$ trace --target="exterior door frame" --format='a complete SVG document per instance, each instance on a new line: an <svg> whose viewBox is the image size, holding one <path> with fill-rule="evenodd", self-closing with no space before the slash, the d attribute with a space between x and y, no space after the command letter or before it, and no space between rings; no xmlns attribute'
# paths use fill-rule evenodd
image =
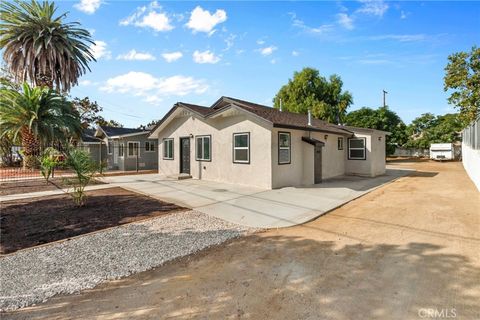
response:
<svg viewBox="0 0 480 320"><path fill-rule="evenodd" d="M316 143L314 147L314 184L317 184L322 182L322 144L318 143Z"/></svg>
<svg viewBox="0 0 480 320"><path fill-rule="evenodd" d="M179 171L180 175L182 173L191 174L191 140L189 136L185 137L180 137L179 142L180 157L179 162L180 160L179 167ZM185 140L189 141L188 142L188 151L186 155L188 158L188 168L184 168L184 164L183 157L184 156L183 143L181 143Z"/></svg>

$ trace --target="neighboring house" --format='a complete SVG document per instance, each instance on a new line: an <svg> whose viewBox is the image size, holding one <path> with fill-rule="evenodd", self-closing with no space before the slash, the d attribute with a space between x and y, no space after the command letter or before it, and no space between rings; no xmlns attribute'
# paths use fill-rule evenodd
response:
<svg viewBox="0 0 480 320"><path fill-rule="evenodd" d="M385 173L385 132L371 129L348 127L332 124L301 114L286 112L234 98L222 97L210 107L206 107L178 102L151 131L150 138L158 139L158 143L161 149L159 153L159 173L165 175L188 174L195 178L255 186L268 189L289 186L309 185L319 183L323 180L347 174L373 177Z"/></svg>
<svg viewBox="0 0 480 320"><path fill-rule="evenodd" d="M88 148L87 150L92 156L92 158L101 162L105 161L108 170L118 170L122 171L141 170L152 170L158 168L158 149L156 140L147 138L151 131L147 130L128 128L123 128L104 126L98 126L96 130L86 129L82 135L82 140L78 146L82 148Z"/></svg>

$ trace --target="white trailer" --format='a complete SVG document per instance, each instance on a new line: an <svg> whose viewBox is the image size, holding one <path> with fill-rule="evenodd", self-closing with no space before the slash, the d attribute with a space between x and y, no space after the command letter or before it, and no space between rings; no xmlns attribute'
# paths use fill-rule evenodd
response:
<svg viewBox="0 0 480 320"><path fill-rule="evenodd" d="M431 144L430 149L430 159L437 160L454 160L454 147L452 143L434 143L436 144Z"/></svg>

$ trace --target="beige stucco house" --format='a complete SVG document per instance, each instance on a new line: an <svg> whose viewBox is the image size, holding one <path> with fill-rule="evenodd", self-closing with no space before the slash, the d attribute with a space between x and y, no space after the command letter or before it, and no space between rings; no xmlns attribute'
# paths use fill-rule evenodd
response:
<svg viewBox="0 0 480 320"><path fill-rule="evenodd" d="M349 127L331 124L321 120L313 119L308 115L292 113L229 97L222 97L210 107L199 106L186 103L176 103L151 132L149 138L158 139L159 153L159 174L170 176L185 175L201 179L247 185L269 189L290 186L310 185L319 183L323 180L343 175L358 175L372 177L385 173L385 137L387 132L369 129Z"/></svg>

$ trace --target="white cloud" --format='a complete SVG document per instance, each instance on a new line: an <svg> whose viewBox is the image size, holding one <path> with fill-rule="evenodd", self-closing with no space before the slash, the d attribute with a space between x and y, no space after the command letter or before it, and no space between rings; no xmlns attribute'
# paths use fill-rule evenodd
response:
<svg viewBox="0 0 480 320"><path fill-rule="evenodd" d="M184 56L183 55L182 52L178 51L174 52L166 53L164 53L162 55L166 62L170 63L175 61L179 59Z"/></svg>
<svg viewBox="0 0 480 320"><path fill-rule="evenodd" d="M261 45L265 44L265 41L260 39L255 42L259 45Z"/></svg>
<svg viewBox="0 0 480 320"><path fill-rule="evenodd" d="M96 60L102 59L102 58L107 60L111 59L111 53L112 52L107 49L107 43L103 41L98 40L93 42L95 43L91 45L90 44L90 49L93 55Z"/></svg>
<svg viewBox="0 0 480 320"><path fill-rule="evenodd" d="M75 4L74 7L79 10L87 14L93 14L100 6L102 1L100 0L81 0L80 2Z"/></svg>
<svg viewBox="0 0 480 320"><path fill-rule="evenodd" d="M216 10L215 14L210 14L209 10L204 10L198 5L191 13L190 18L186 25L189 28L195 33L198 32L204 32L210 35L214 33L216 29L214 29L217 24L225 22L227 19L227 15L225 11L220 9Z"/></svg>
<svg viewBox="0 0 480 320"><path fill-rule="evenodd" d="M125 74L114 77L107 80L100 90L110 93L132 94L135 96L143 97L144 101L155 104L161 101L162 97L175 96L182 96L190 94L204 94L209 88L205 81L201 79L179 75L163 78L158 78L148 73L131 71Z"/></svg>
<svg viewBox="0 0 480 320"><path fill-rule="evenodd" d="M277 47L273 46L267 46L269 47L261 48L260 47L259 52L264 56L268 56L272 54L276 49L277 51Z"/></svg>
<svg viewBox="0 0 480 320"><path fill-rule="evenodd" d="M383 0L361 0L360 1L363 5L355 12L382 17L389 7Z"/></svg>
<svg viewBox="0 0 480 320"><path fill-rule="evenodd" d="M79 85L82 86L87 86L92 85L92 81L88 80L81 80L80 82L79 80Z"/></svg>
<svg viewBox="0 0 480 320"><path fill-rule="evenodd" d="M209 63L210 64L214 64L220 61L220 57L217 56L212 52L208 50L201 52L197 50L193 52L193 58L194 62L201 64Z"/></svg>
<svg viewBox="0 0 480 320"><path fill-rule="evenodd" d="M137 27L150 28L157 32L165 32L171 30L175 28L171 25L171 20L167 14L161 10L161 8L156 1L152 1L147 8L147 6L138 7L136 11L131 15L124 19L120 21L120 25L124 26L133 25Z"/></svg>
<svg viewBox="0 0 480 320"><path fill-rule="evenodd" d="M392 40L402 42L412 42L423 41L427 39L427 36L424 34L387 34L385 35L372 36L368 38L371 40Z"/></svg>
<svg viewBox="0 0 480 320"><path fill-rule="evenodd" d="M402 19L406 19L407 17L407 13L402 10L401 13L400 18Z"/></svg>
<svg viewBox="0 0 480 320"><path fill-rule="evenodd" d="M298 51L294 50L293 50L291 54L293 55L291 56L296 56L294 57L299 56L300 53Z"/></svg>
<svg viewBox="0 0 480 320"><path fill-rule="evenodd" d="M229 34L229 36L224 39L226 46L223 50L223 51L227 51L233 47L234 45L235 39L238 37L234 34Z"/></svg>
<svg viewBox="0 0 480 320"><path fill-rule="evenodd" d="M346 29L350 30L354 29L353 20L354 19L347 14L345 13L340 13L338 14L337 15L337 21L340 25Z"/></svg>
<svg viewBox="0 0 480 320"><path fill-rule="evenodd" d="M151 54L147 52L146 53L138 52L134 49L133 49L128 52L128 53L117 56L117 60L126 60L130 61L134 60L141 61L153 61L157 59Z"/></svg>
<svg viewBox="0 0 480 320"><path fill-rule="evenodd" d="M308 33L319 35L322 35L332 31L334 26L331 24L325 24L321 25L318 27L312 27L305 25L304 21L301 20L297 18L295 13L290 13L292 20L292 25L295 27L299 28Z"/></svg>

